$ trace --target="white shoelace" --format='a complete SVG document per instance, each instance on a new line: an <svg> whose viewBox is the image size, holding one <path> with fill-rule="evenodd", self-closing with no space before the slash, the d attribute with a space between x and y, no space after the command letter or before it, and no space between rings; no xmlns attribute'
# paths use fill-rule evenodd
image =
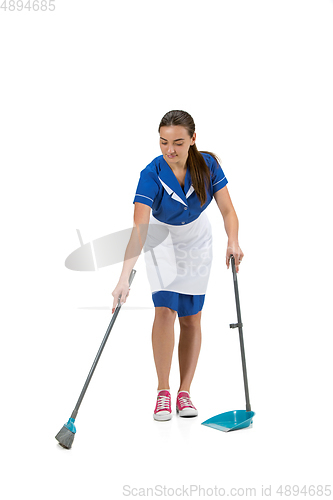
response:
<svg viewBox="0 0 333 500"><path fill-rule="evenodd" d="M193 408L194 408L194 406L191 401L190 397L183 396L178 398L182 406L189 406Z"/></svg>
<svg viewBox="0 0 333 500"><path fill-rule="evenodd" d="M159 395L157 401L157 411L160 410L169 410L169 403L170 397L163 395Z"/></svg>

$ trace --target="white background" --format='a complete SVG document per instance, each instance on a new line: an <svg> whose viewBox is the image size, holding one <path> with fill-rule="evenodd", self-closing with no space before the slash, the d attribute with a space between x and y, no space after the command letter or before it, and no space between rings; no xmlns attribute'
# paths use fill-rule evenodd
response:
<svg viewBox="0 0 333 500"><path fill-rule="evenodd" d="M332 410L331 229L333 74L333 2L329 0L146 1L55 1L56 11L0 11L0 128L2 259L1 296L1 454L4 460L1 485L5 499L122 498L124 484L132 488L197 486L226 488L255 487L260 498L262 486L272 485L272 497L279 485L331 485ZM163 115L171 109L184 109L194 116L198 149L216 152L229 182L228 189L239 220L239 243L245 255L238 276L251 403L256 414L252 428L227 434L199 424L220 412L245 408L238 333L228 325L237 321L231 267L227 271L225 257L227 240L223 220L214 199L207 211L213 228L214 261L202 316L202 349L190 394L199 411L199 418L155 422L152 416L156 399L157 381L151 346L151 332L154 310L142 255L129 297L121 310L76 419L77 433L71 451L61 449L54 437L69 418L111 318L112 294L121 270L121 263L91 272L73 272L64 267L65 258L79 246L77 227L85 243L132 225L134 196L140 172L159 152L158 125ZM175 320L176 343L170 380L174 411L179 380L177 349L180 324Z"/></svg>

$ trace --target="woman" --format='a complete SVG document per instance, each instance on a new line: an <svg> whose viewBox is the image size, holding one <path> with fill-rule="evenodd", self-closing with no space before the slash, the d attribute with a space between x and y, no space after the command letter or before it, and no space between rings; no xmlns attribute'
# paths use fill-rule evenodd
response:
<svg viewBox="0 0 333 500"><path fill-rule="evenodd" d="M238 245L238 219L226 186L227 180L216 156L212 153L197 151L195 125L192 117L184 111L175 110L166 113L159 125L161 155L154 159L141 173L134 200L134 228L126 250L122 272L118 283L112 294L114 298L112 313L119 299L124 304L129 293L128 278L145 243L145 260L155 308L155 316L152 331L152 345L158 380L157 400L153 416L156 421L170 420L172 416L169 376L174 346L174 322L178 313L180 328L179 349L180 385L177 395L176 410L180 417L195 417L199 413L191 401L190 388L195 371L201 346L201 316L212 259L212 236L210 223L204 211L214 197L223 217L228 240L226 255L226 264L228 269L231 253L235 259L236 273L244 254Z"/></svg>

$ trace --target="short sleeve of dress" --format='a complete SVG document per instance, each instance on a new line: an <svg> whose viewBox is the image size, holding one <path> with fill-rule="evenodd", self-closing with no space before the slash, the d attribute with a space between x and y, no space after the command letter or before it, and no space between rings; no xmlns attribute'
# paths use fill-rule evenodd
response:
<svg viewBox="0 0 333 500"><path fill-rule="evenodd" d="M133 203L138 202L145 204L152 207L154 200L157 195L159 190L159 186L154 178L154 174L146 168L140 172L140 178L137 186L136 193L134 198Z"/></svg>
<svg viewBox="0 0 333 500"><path fill-rule="evenodd" d="M223 188L228 182L228 181L220 165L215 159L214 157L210 156L211 160L212 185L213 187L213 194Z"/></svg>

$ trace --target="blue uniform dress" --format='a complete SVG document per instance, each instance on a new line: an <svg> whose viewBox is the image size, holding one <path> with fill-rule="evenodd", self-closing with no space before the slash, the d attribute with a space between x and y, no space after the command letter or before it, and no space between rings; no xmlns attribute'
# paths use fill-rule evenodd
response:
<svg viewBox="0 0 333 500"><path fill-rule="evenodd" d="M201 152L210 170L210 183L206 202L202 207L193 187L189 169L186 170L184 190L181 186L174 173L162 155L158 156L140 172L140 177L133 203L137 202L145 204L152 208L151 217L155 222L159 221L163 227L173 227L179 232L181 227L190 228L199 223L199 219L205 223L206 214L202 214L212 200L214 194L225 186L228 182L220 165L211 155ZM152 291L152 297L155 307L168 307L176 311L179 317L196 314L201 311L204 303L205 294L199 292L193 293L182 293L165 289L162 285L159 290Z"/></svg>

